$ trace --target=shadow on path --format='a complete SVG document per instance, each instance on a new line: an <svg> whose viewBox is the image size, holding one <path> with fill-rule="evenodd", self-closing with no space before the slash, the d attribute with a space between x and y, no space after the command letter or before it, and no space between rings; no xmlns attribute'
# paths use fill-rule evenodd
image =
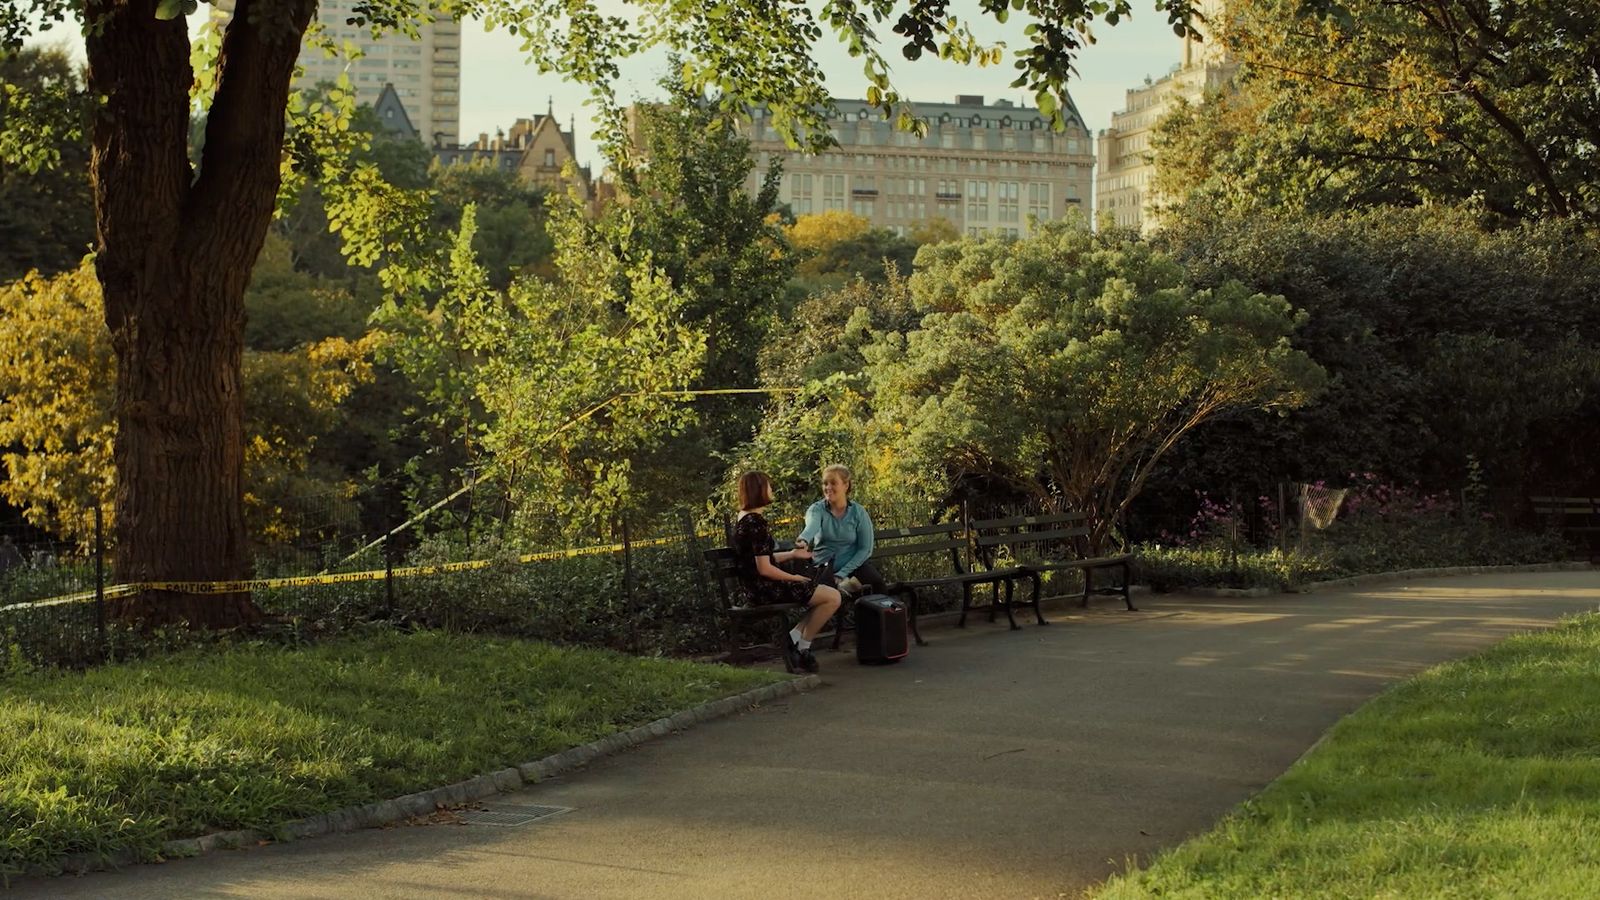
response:
<svg viewBox="0 0 1600 900"><path fill-rule="evenodd" d="M1522 631L1600 606L1600 571L1451 577L1336 593L1233 599L1145 596L1142 611L1057 611L1052 626L1009 633L1002 624L938 630L900 666L859 668L848 653L822 655L827 688L651 744L501 800L574 807L570 814L522 828L436 825L361 832L88 876L17 883L15 897L196 897L308 898L469 896L488 898L1069 896L1209 826L1284 770L1334 722L1397 679Z"/></svg>

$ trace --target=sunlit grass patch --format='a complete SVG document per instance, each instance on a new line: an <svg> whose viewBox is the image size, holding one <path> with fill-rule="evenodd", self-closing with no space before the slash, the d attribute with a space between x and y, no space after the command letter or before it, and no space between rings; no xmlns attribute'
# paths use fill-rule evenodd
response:
<svg viewBox="0 0 1600 900"><path fill-rule="evenodd" d="M1589 614L1553 630L1514 637L1479 655L1435 668L1388 691L1339 723L1315 751L1208 833L1159 856L1150 867L1111 880L1097 897L1592 897L1600 883L1600 665L1600 614Z"/></svg>
<svg viewBox="0 0 1600 900"><path fill-rule="evenodd" d="M272 827L288 820L433 787L534 759L780 678L772 673L498 639L428 632L382 633L295 649L261 646L198 650L80 673L33 674L0 682L0 875L52 864L64 854L132 849L146 859L156 855L163 841L217 830Z"/></svg>

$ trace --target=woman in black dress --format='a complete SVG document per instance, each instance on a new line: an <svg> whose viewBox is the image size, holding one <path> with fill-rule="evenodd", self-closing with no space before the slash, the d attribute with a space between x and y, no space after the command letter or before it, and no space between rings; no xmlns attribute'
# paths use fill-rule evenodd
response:
<svg viewBox="0 0 1600 900"><path fill-rule="evenodd" d="M740 514L734 527L733 546L739 557L744 584L752 604L794 603L809 606L799 624L785 635L784 660L788 671L818 672L819 666L810 649L811 641L838 609L841 595L832 585L807 576L791 573L779 567L782 562L812 559L809 549L776 552L768 523L762 513L773 501L770 479L762 472L747 472L739 479L737 491Z"/></svg>

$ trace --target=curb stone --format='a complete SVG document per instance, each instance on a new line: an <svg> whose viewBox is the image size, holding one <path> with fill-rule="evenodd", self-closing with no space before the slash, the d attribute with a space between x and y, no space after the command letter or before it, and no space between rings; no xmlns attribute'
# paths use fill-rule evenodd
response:
<svg viewBox="0 0 1600 900"><path fill-rule="evenodd" d="M456 783L359 806L350 807L275 825L270 833L251 830L220 831L196 837L170 840L161 845L160 859L196 857L224 849L236 849L267 841L288 841L391 824L427 814L441 807L459 805L536 783L620 751L780 698L813 690L823 685L820 676L812 674L707 702L665 718L536 760L484 774ZM91 872L130 867L140 862L132 850L120 849L104 853L75 853L62 856L57 863L61 873L80 875ZM50 869L39 866L23 874L33 877L50 876Z"/></svg>
<svg viewBox="0 0 1600 900"><path fill-rule="evenodd" d="M1279 594L1308 593L1359 586L1377 582L1436 577L1527 572L1581 571L1593 568L1592 564L1585 562L1557 562L1551 563L1440 567L1399 570L1363 574L1325 581L1308 583L1283 589L1267 587L1239 588L1211 587L1193 587L1176 589L1170 592L1171 596L1234 598L1249 598L1270 596Z"/></svg>
<svg viewBox="0 0 1600 900"><path fill-rule="evenodd" d="M1198 587L1175 591L1174 594L1184 594L1193 596L1226 598L1231 597L1258 597L1281 593L1278 589L1267 587L1241 588L1206 587Z"/></svg>
<svg viewBox="0 0 1600 900"><path fill-rule="evenodd" d="M1594 568L1589 562L1570 562L1476 566L1461 566L1409 569L1382 573L1372 573L1301 585L1291 592L1310 593L1389 580L1402 580L1432 577L1529 572L1584 571Z"/></svg>

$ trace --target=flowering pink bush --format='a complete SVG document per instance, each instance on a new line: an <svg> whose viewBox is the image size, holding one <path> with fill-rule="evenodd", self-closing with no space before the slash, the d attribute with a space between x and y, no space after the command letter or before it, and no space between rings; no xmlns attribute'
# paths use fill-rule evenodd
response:
<svg viewBox="0 0 1600 900"><path fill-rule="evenodd" d="M1448 491L1427 494L1415 481L1410 486L1382 481L1374 472L1350 473L1350 487L1340 512L1340 518L1356 518L1374 516L1385 519L1405 517L1418 518L1445 518L1458 516L1461 507Z"/></svg>

